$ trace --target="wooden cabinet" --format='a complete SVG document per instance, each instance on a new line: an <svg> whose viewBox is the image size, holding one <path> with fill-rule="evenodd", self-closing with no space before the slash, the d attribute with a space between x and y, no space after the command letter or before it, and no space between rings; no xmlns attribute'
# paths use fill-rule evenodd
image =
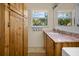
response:
<svg viewBox="0 0 79 59"><path fill-rule="evenodd" d="M23 18L17 14L13 12L10 12L10 41L9 39L10 44L9 42L10 55L23 55Z"/></svg>
<svg viewBox="0 0 79 59"><path fill-rule="evenodd" d="M47 54L46 52L47 56L50 56L54 55L54 42L49 38L51 37L47 36L46 43L46 47L47 51L46 49Z"/></svg>
<svg viewBox="0 0 79 59"><path fill-rule="evenodd" d="M22 4L16 3L18 4L0 4L0 55L4 55L17 56L28 55L28 25L27 22L28 24L27 20L29 20L25 18L28 16L24 16L24 10L25 12L24 8L24 4Z"/></svg>
<svg viewBox="0 0 79 59"><path fill-rule="evenodd" d="M67 42L67 41L62 42L61 40L61 42L56 40L55 42L55 39L51 38L49 34L48 36L48 34L44 32L44 46L46 51L46 55L49 56L61 56L62 54L62 48L65 47L79 47L79 41L71 41Z"/></svg>
<svg viewBox="0 0 79 59"><path fill-rule="evenodd" d="M5 8L3 4L0 4L0 54L1 56L4 55L5 51L4 53L5 47L4 48L5 44L4 45L5 41L5 15L4 17L5 13L4 10L5 12Z"/></svg>
<svg viewBox="0 0 79 59"><path fill-rule="evenodd" d="M23 3L9 3L10 7L10 9L15 10L13 11L20 13L18 14L23 14L24 7L23 9L24 5Z"/></svg>
<svg viewBox="0 0 79 59"><path fill-rule="evenodd" d="M61 42L59 43L60 42L56 43L55 43L54 47L55 45L55 51L54 49L55 53L55 56L61 56L62 54L62 48L65 47L79 47L79 42Z"/></svg>
<svg viewBox="0 0 79 59"><path fill-rule="evenodd" d="M46 51L46 55L49 56L53 56L54 54L54 43L48 35L44 32L44 47Z"/></svg>

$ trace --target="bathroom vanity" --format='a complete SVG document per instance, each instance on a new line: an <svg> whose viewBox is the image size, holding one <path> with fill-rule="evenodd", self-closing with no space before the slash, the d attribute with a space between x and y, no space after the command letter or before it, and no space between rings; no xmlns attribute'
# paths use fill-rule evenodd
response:
<svg viewBox="0 0 79 59"><path fill-rule="evenodd" d="M72 36L68 34L62 33L51 31L43 31L44 33L44 47L46 50L46 55L49 56L61 56L62 54L62 48L65 47L79 47L79 38Z"/></svg>

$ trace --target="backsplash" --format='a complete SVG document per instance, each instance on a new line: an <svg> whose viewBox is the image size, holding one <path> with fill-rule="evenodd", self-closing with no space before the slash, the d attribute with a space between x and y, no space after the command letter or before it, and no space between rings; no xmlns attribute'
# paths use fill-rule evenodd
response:
<svg viewBox="0 0 79 59"><path fill-rule="evenodd" d="M68 32L76 34L79 34L79 27L72 26L72 27L60 26L55 27L56 31L58 29L59 30Z"/></svg>
<svg viewBox="0 0 79 59"><path fill-rule="evenodd" d="M53 31L57 32L68 35L74 37L79 38L79 28L77 27L55 27L57 28L53 29Z"/></svg>

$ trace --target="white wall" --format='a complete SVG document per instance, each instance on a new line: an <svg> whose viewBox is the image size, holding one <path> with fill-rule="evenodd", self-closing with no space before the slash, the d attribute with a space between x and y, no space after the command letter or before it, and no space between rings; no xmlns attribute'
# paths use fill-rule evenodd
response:
<svg viewBox="0 0 79 59"><path fill-rule="evenodd" d="M78 23L79 25L79 3L75 5L76 7L75 6L76 12L76 18L75 25L76 27Z"/></svg>
<svg viewBox="0 0 79 59"><path fill-rule="evenodd" d="M32 4L34 3L30 3L28 5L27 3L28 13L29 18L28 16L29 20L29 27L28 25L29 29L28 33L29 31L28 36L28 47L43 47L44 45L43 32L41 31L34 31L32 30L32 26L31 22L32 18L31 15L32 17L32 10L44 10L48 11L48 28L52 29L53 27L53 10L51 6L53 5L47 3L41 4L43 3L36 3Z"/></svg>

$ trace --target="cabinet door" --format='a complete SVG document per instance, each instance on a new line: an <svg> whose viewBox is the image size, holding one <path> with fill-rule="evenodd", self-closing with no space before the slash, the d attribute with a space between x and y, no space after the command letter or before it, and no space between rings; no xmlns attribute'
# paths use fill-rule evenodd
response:
<svg viewBox="0 0 79 59"><path fill-rule="evenodd" d="M49 38L49 42L50 50L50 55L53 56L54 56L54 44L53 40Z"/></svg>
<svg viewBox="0 0 79 59"><path fill-rule="evenodd" d="M9 51L10 53L8 54L13 55L23 55L23 18L17 14L13 12L10 12L10 34L9 47Z"/></svg>
<svg viewBox="0 0 79 59"><path fill-rule="evenodd" d="M11 9L21 14L23 14L23 12L24 4L22 3L10 3L10 9Z"/></svg>
<svg viewBox="0 0 79 59"><path fill-rule="evenodd" d="M54 43L51 38L47 36L47 43L46 41L47 49L47 55L50 56L54 56Z"/></svg>
<svg viewBox="0 0 79 59"><path fill-rule="evenodd" d="M46 44L46 54L48 57L49 53L49 44L48 37L47 35Z"/></svg>
<svg viewBox="0 0 79 59"><path fill-rule="evenodd" d="M47 45L46 43L47 49L47 55L50 56L51 52L50 51L51 47L50 49L50 41L48 40L50 40L48 36L47 37L47 41L46 39L47 43L46 41Z"/></svg>
<svg viewBox="0 0 79 59"><path fill-rule="evenodd" d="M11 4L0 4L0 56L3 55L14 55L12 56L17 55L27 55L27 47L28 49L27 42L28 44L27 39L28 39L27 36L28 35L27 32L27 24L26 21L27 23L26 19L25 19L21 16L19 16L22 15L24 13L21 13L22 12L24 12L22 8L23 8L23 4L13 4L10 6L10 5ZM20 12L20 14L21 15L17 15L19 14L18 11L20 11ZM7 8L8 7L11 7L10 8ZM11 9L9 9L12 8L12 11ZM17 12L12 12L15 11ZM17 5L19 6L16 6ZM12 7L11 6L14 6Z"/></svg>
<svg viewBox="0 0 79 59"><path fill-rule="evenodd" d="M23 8L23 4L12 4L13 7L10 6L10 4L0 4L0 56L3 55L14 55L12 56L17 55L27 55L28 46L27 43L28 45L27 38L28 40L27 36L28 37L27 31L28 33L27 26L27 19L25 19L21 16L19 16L24 13L20 13L20 15L17 14L19 14L18 11L18 10L24 12L22 9ZM16 12L12 12L16 10L17 10ZM15 6L17 5L20 7ZM11 7L9 8L8 8L6 7ZM10 8L12 8L12 10L10 9Z"/></svg>

